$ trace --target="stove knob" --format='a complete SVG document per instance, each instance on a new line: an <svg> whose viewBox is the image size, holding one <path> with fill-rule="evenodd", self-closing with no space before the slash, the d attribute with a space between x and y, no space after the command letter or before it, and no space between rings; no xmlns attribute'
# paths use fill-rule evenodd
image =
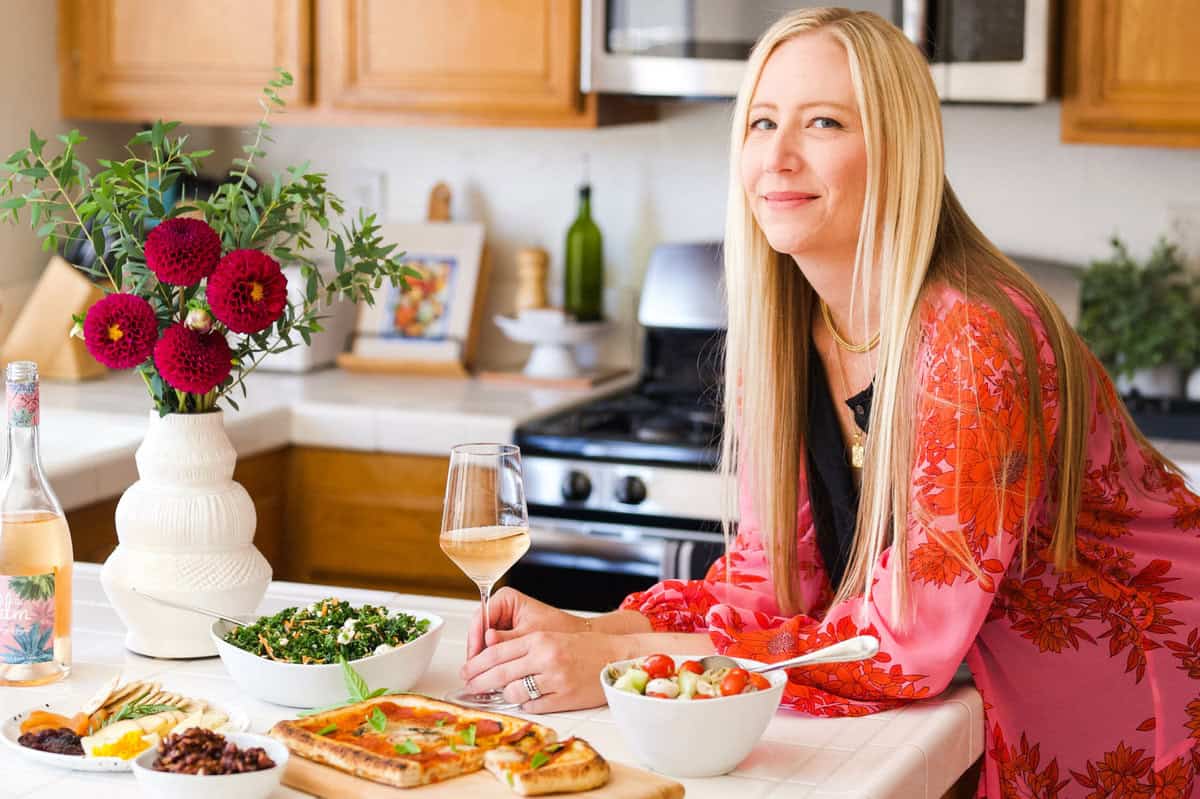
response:
<svg viewBox="0 0 1200 799"><path fill-rule="evenodd" d="M587 499L591 492L591 481L585 473L573 469L565 477L561 486L561 494L565 501L581 502Z"/></svg>
<svg viewBox="0 0 1200 799"><path fill-rule="evenodd" d="M647 495L645 483L637 476L625 476L617 481L614 493L616 500L622 504L637 505L644 501Z"/></svg>

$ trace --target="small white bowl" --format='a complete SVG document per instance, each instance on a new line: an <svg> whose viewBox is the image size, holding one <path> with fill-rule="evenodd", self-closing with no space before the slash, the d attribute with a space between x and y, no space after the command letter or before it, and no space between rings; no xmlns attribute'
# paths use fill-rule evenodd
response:
<svg viewBox="0 0 1200 799"><path fill-rule="evenodd" d="M348 694L341 664L299 664L279 662L264 658L225 642L224 635L234 627L231 623L219 621L212 625L211 634L223 663L237 685L243 690L259 699L276 704L300 708L322 707L346 701ZM425 611L403 610L416 618L430 620L428 630L415 640L381 654L350 661L351 665L372 690L386 688L393 692L408 691L424 675L434 655L444 624L442 617Z"/></svg>
<svg viewBox="0 0 1200 799"><path fill-rule="evenodd" d="M701 700L684 700L649 697L613 688L605 676L609 666L622 666L638 659L631 659L608 664L600 673L599 678L614 719L633 755L644 765L655 771L672 777L689 778L716 776L730 772L751 752L778 708L787 679L785 670L764 673L771 686L755 692ZM677 665L689 659L700 659L701 655L670 655ZM759 661L734 658L744 668L762 665Z"/></svg>
<svg viewBox="0 0 1200 799"><path fill-rule="evenodd" d="M214 796L223 799L263 799L271 794L280 784L290 753L282 743L266 736L248 733L228 733L224 737L242 749L261 747L274 762L274 767L258 771L226 775L196 775L157 771L151 767L158 754L156 746L137 756L133 761L133 772L144 796L154 799L209 799Z"/></svg>

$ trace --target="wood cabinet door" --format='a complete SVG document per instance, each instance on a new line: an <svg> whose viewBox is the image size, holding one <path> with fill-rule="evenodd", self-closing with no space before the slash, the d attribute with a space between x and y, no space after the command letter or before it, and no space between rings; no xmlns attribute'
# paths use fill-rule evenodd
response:
<svg viewBox="0 0 1200 799"><path fill-rule="evenodd" d="M458 124L473 120L483 124L555 124L585 114L579 89L580 7L576 0L318 0L318 105L323 109L378 113L384 117L436 123L440 119Z"/></svg>
<svg viewBox="0 0 1200 799"><path fill-rule="evenodd" d="M259 118L261 91L279 66L292 73L296 84L282 95L290 106L307 104L311 97L311 2L305 0L92 0L59 0L60 105L63 116L131 120L173 119L212 124L241 124Z"/></svg>
<svg viewBox="0 0 1200 799"><path fill-rule="evenodd" d="M1200 5L1194 0L1069 0L1065 22L1064 93L1062 112L1062 140L1070 142L1200 147L1200 20Z"/></svg>

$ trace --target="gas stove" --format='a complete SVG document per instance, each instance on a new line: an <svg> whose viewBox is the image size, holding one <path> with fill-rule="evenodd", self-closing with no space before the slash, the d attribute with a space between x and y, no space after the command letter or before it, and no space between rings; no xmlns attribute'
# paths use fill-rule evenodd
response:
<svg viewBox="0 0 1200 799"><path fill-rule="evenodd" d="M721 359L725 321L719 248L708 243L658 246L649 263L638 316L646 334L640 380L635 387L518 427L514 441L520 446L531 529L531 550L510 574L510 584L542 600L576 609L611 610L625 595L661 579L698 577L721 552L722 483L716 472L723 424L720 411Z"/></svg>

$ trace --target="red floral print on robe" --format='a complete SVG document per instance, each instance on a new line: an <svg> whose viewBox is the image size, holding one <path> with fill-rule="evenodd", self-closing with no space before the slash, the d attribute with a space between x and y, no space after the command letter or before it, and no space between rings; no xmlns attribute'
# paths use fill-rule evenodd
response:
<svg viewBox="0 0 1200 799"><path fill-rule="evenodd" d="M790 709L826 716L864 715L940 694L965 659L984 698L986 743L981 797L1191 797L1200 766L1200 601L1200 497L1140 448L1118 410L1120 401L1099 364L1092 361L1092 418L1086 428L1086 461L1077 531L1077 565L1067 572L1056 569L1050 544L1055 522L1053 495L1058 392L1054 355L1028 302L1013 296L1035 329L1045 438L1025 439L1028 397L1023 359L997 312L945 289L922 309L916 439L908 528L909 582L915 611L907 631L893 624L891 549L883 553L872 577L872 596L831 605L832 591L820 557L803 475L799 494L796 586L810 615L785 617L778 607L746 474L743 478L739 531L728 555L715 563L704 580L663 582L627 598L621 607L644 613L657 631L708 632L719 652L773 662L866 632L879 637L882 649L872 661L791 669L782 704ZM1021 537L1026 518L1030 528L1022 562ZM975 571L950 554L968 553Z"/></svg>

